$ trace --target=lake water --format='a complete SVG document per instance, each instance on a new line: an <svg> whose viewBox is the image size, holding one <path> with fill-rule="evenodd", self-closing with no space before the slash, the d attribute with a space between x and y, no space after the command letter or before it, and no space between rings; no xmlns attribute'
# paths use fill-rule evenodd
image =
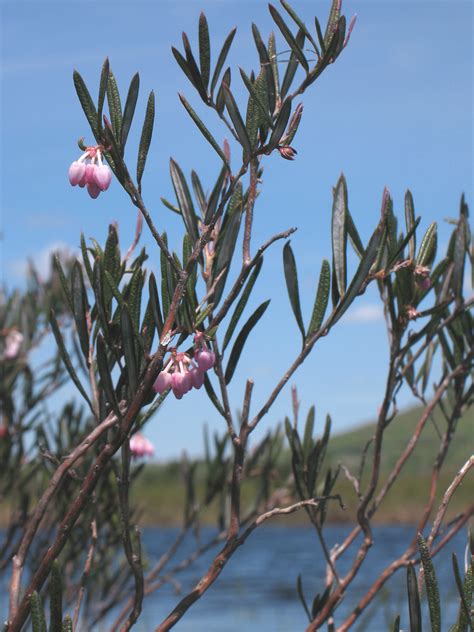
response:
<svg viewBox="0 0 474 632"><path fill-rule="evenodd" d="M309 528L271 526L258 528L237 552L224 569L216 582L174 628L179 632L302 632L307 624L307 619L296 593L296 577L301 574L308 603L323 588L324 562L315 532ZM335 621L341 623L383 568L404 550L413 533L412 527L379 527L374 530L375 543L353 585L350 593L337 610ZM370 609L371 618L362 615L352 630L368 632L384 632L390 629L397 613L402 614L402 629L407 630L409 626L405 605L406 585L406 572L402 569L392 578L382 596ZM451 563L451 553L455 551L463 568L466 540L465 532L461 532L435 560L443 610L442 630L447 630L456 620L458 604ZM145 599L142 617L133 629L139 632L152 632L180 600L171 586L167 585ZM173 529L146 529L143 534L143 543L151 564L159 558L176 536L177 531ZM177 576L184 596L193 587L207 569L213 556L212 551ZM328 526L329 545L342 541L349 529L344 526ZM186 558L194 548L192 539L179 550L175 561ZM200 536L203 542L215 532L205 528ZM94 632L107 631L108 625L95 626ZM343 573L348 564L341 564Z"/></svg>

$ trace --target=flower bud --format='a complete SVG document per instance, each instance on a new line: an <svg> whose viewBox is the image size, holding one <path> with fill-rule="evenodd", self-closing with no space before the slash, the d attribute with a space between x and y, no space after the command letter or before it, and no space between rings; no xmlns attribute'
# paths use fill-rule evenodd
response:
<svg viewBox="0 0 474 632"><path fill-rule="evenodd" d="M184 375L179 372L174 372L171 377L171 386L174 394L177 399L181 399L183 395L186 391L183 382Z"/></svg>
<svg viewBox="0 0 474 632"><path fill-rule="evenodd" d="M86 165L82 162L74 161L69 168L68 173L68 177L71 185L74 186L80 182L84 175L86 169Z"/></svg>
<svg viewBox="0 0 474 632"><path fill-rule="evenodd" d="M85 182L87 184L95 184L95 180L94 176L96 168L94 164L90 163L86 165L84 176Z"/></svg>
<svg viewBox="0 0 474 632"><path fill-rule="evenodd" d="M110 169L107 165L101 164L103 165L95 166L94 173L94 181L101 191L104 191L108 189L110 185L112 177L112 173Z"/></svg>
<svg viewBox="0 0 474 632"><path fill-rule="evenodd" d="M192 382L193 387L197 389L201 388L204 382L205 375L205 371L204 371L199 368L195 368L194 370L190 371Z"/></svg>
<svg viewBox="0 0 474 632"><path fill-rule="evenodd" d="M91 198L96 199L100 193L101 191L97 185L93 182L91 182L87 184L87 190Z"/></svg>
<svg viewBox="0 0 474 632"><path fill-rule="evenodd" d="M162 371L158 376L153 386L153 390L158 393L161 394L168 389L171 385L171 375L168 373Z"/></svg>
<svg viewBox="0 0 474 632"><path fill-rule="evenodd" d="M199 367L202 371L206 371L213 367L215 362L215 354L211 351L206 349L202 349L195 352L195 357Z"/></svg>

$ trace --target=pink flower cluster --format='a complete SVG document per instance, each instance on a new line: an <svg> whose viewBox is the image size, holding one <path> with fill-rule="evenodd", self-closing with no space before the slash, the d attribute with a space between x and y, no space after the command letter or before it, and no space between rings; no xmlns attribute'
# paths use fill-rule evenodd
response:
<svg viewBox="0 0 474 632"><path fill-rule="evenodd" d="M215 360L215 354L206 345L203 333L197 332L194 338L194 348L193 359L186 353L173 351L170 358L163 369L158 376L153 386L154 391L161 394L170 388L177 399L180 399L193 388L199 389L203 385L206 372L214 366Z"/></svg>
<svg viewBox="0 0 474 632"><path fill-rule="evenodd" d="M89 194L93 199L97 198L101 191L105 191L109 188L112 177L112 173L109 167L102 162L101 146L88 147L78 160L74 161L69 168L68 174L69 180L72 186L79 185L81 188L86 187Z"/></svg>
<svg viewBox="0 0 474 632"><path fill-rule="evenodd" d="M145 456L152 456L154 453L154 447L152 443L147 439L139 432L137 432L130 438L130 450L133 457L138 458Z"/></svg>

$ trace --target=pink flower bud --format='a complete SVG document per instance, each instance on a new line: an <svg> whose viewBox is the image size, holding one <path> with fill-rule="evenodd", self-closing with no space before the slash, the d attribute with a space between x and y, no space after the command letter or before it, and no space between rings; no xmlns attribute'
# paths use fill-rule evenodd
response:
<svg viewBox="0 0 474 632"><path fill-rule="evenodd" d="M171 386L174 394L177 399L181 399L184 393L188 391L185 390L185 385L183 385L183 381L184 375L179 372L174 372L171 377Z"/></svg>
<svg viewBox="0 0 474 632"><path fill-rule="evenodd" d="M79 184L85 173L86 167L85 163L77 161L74 161L69 168L68 173L69 181L72 186Z"/></svg>
<svg viewBox="0 0 474 632"><path fill-rule="evenodd" d="M5 359L15 359L19 355L24 338L22 334L18 331L12 328L6 337L5 344L5 349L3 357Z"/></svg>
<svg viewBox="0 0 474 632"><path fill-rule="evenodd" d="M108 189L110 185L112 177L112 173L110 169L107 165L101 164L103 165L96 166L94 172L94 181L101 191L104 191Z"/></svg>
<svg viewBox="0 0 474 632"><path fill-rule="evenodd" d="M213 367L215 362L215 354L211 351L206 349L202 349L195 352L195 357L199 367L202 371L206 371Z"/></svg>
<svg viewBox="0 0 474 632"><path fill-rule="evenodd" d="M204 371L199 368L193 369L195 370L190 371L194 388L199 389L201 388L204 382L205 375L205 371Z"/></svg>
<svg viewBox="0 0 474 632"><path fill-rule="evenodd" d="M85 182L87 184L95 184L95 180L94 176L96 168L94 164L90 163L86 165L84 176Z"/></svg>
<svg viewBox="0 0 474 632"><path fill-rule="evenodd" d="M140 433L136 432L130 439L130 449L133 457L152 456L154 452L153 444Z"/></svg>
<svg viewBox="0 0 474 632"><path fill-rule="evenodd" d="M87 184L87 190L91 198L96 199L100 193L101 191L99 187L93 182L91 182Z"/></svg>
<svg viewBox="0 0 474 632"><path fill-rule="evenodd" d="M171 375L162 371L158 376L153 386L153 390L158 393L161 394L168 389L171 385Z"/></svg>

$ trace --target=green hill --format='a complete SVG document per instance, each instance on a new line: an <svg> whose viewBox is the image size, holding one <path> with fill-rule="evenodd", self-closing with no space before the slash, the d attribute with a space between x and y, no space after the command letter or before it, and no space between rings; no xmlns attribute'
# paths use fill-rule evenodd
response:
<svg viewBox="0 0 474 632"><path fill-rule="evenodd" d="M413 522L420 516L429 491L432 467L438 451L440 442L438 432L444 433L447 424L439 412L434 415L434 421L428 420L413 454L404 467L398 481L387 495L377 514L377 522ZM179 463L171 462L167 464L148 464L134 487L134 498L142 509L142 522L146 524L176 524L181 520L183 501L183 485L181 480ZM457 471L474 451L474 422L472 408L459 421L439 478L437 501L439 501ZM365 445L374 433L375 425L371 423L334 436L330 439L326 465L336 466L340 462L347 466L352 474L357 474L361 455ZM381 480L382 484L403 451L418 422L423 409L412 409L398 414L386 431L383 447ZM329 513L329 519L337 521L353 521L357 499L354 490L341 471L335 491L341 494L347 509L343 512L334 504ZM449 506L448 516L453 516L470 502L474 494L474 478L472 473L467 476L463 485L458 489ZM243 486L243 508L252 496L253 487L252 482ZM203 468L197 467L197 496L201 497L203 485ZM282 478L289 469L289 452L282 456L280 467ZM215 519L215 507L211 507L203 516L204 523ZM367 454L364 483L370 470L372 453L370 447ZM291 521L305 521L304 514L292 514Z"/></svg>

